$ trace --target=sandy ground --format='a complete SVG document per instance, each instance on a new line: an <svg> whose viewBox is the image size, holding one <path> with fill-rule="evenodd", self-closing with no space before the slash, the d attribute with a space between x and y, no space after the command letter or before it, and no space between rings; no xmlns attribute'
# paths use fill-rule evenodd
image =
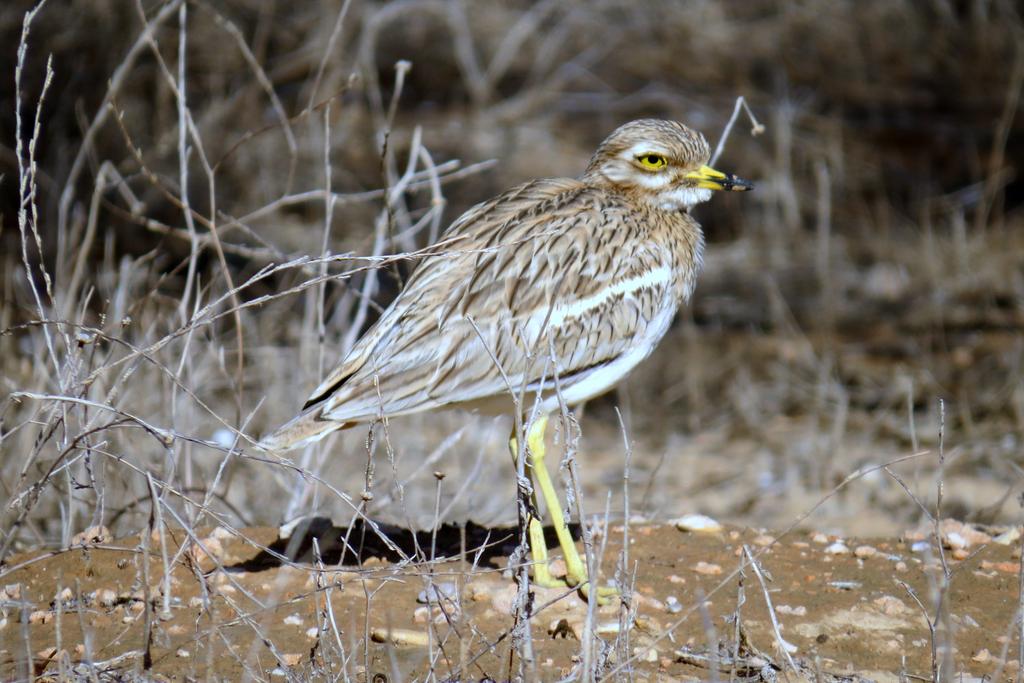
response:
<svg viewBox="0 0 1024 683"><path fill-rule="evenodd" d="M376 682L426 679L470 681L514 679L522 662L515 646L515 583L502 570L517 541L512 528L450 527L415 535L399 529L339 528L322 518L284 538L277 528L206 529L197 547L179 553L179 534L112 540L96 529L68 551L23 553L4 566L0 669L3 680L67 676L93 663L100 680L122 680L147 668L155 680L317 680L334 677ZM592 548L603 549L601 566L606 577L624 564L634 573L625 580L627 599L594 609L588 630L588 605L575 592L533 588L530 627L534 661L525 676L555 681L586 665L608 679L651 681L726 679L768 680L785 675L814 680L926 680L937 666L965 679L996 674L1003 679L1017 676L1020 543L1013 529L1001 536L946 519L942 525L942 553L935 536L847 539L802 530L777 537L758 529L723 528L690 532L667 524L595 525ZM345 542L361 549L361 562L340 554ZM400 559L432 556L435 562ZM628 558L621 550L628 534ZM280 561L286 551L295 562Z"/></svg>

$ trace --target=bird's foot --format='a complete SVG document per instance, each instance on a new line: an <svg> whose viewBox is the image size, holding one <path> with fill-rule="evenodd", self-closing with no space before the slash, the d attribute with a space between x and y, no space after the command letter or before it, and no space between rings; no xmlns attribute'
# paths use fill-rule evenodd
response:
<svg viewBox="0 0 1024 683"><path fill-rule="evenodd" d="M600 606L611 604L621 596L621 592L616 586L596 586L596 594L585 569L581 573L577 571L570 571L564 576L554 576L547 565L534 564L533 584L545 588L570 589L576 589L586 601L590 601L593 597Z"/></svg>

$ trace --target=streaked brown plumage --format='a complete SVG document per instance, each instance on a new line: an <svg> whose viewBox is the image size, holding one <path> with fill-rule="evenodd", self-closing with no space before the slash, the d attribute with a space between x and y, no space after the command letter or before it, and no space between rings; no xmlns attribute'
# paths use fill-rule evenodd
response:
<svg viewBox="0 0 1024 683"><path fill-rule="evenodd" d="M604 601L616 591L605 587L592 592L587 568L576 548L544 461L547 415L562 405L572 406L608 390L651 352L668 328L680 302L690 297L701 265L704 236L685 209L709 198L713 189L749 190L749 183L706 167L710 152L703 136L673 121L638 120L619 127L601 144L581 178L537 180L525 183L469 210L445 232L445 252L423 259L396 300L311 396L300 415L261 442L263 449L283 450L318 439L334 430L356 423L448 406L467 406L490 411L522 411L526 435L514 433L509 442L514 460L528 453L528 470L541 491L565 557L566 577L552 576L534 491L528 521L534 581L542 585L575 587Z"/></svg>
<svg viewBox="0 0 1024 683"><path fill-rule="evenodd" d="M706 168L710 150L702 135L671 121L641 120L622 125L601 144L581 178L529 181L469 210L450 226L443 238L456 241L443 254L424 258L392 305L310 397L300 415L261 442L266 449L284 450L319 438L336 429L356 423L448 406L473 406L489 411L511 412L513 393L524 398L524 411L539 397L541 415L558 408L560 396L570 406L606 391L647 356L666 331L679 304L691 294L702 261L702 230L684 209L710 197L710 189L748 189L748 183Z"/></svg>

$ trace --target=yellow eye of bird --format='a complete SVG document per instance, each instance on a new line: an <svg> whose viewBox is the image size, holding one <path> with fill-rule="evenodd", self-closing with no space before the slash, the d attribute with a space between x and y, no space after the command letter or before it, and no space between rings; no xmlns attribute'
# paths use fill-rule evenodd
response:
<svg viewBox="0 0 1024 683"><path fill-rule="evenodd" d="M649 170L658 170L666 166L667 162L664 156L652 153L640 155L638 158L639 163L645 168Z"/></svg>

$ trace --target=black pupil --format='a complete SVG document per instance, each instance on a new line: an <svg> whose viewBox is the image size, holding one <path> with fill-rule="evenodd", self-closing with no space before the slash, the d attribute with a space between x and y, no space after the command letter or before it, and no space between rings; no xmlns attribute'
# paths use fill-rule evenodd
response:
<svg viewBox="0 0 1024 683"><path fill-rule="evenodd" d="M661 160L659 156L653 155L648 155L646 159L647 163L653 165L660 164Z"/></svg>

